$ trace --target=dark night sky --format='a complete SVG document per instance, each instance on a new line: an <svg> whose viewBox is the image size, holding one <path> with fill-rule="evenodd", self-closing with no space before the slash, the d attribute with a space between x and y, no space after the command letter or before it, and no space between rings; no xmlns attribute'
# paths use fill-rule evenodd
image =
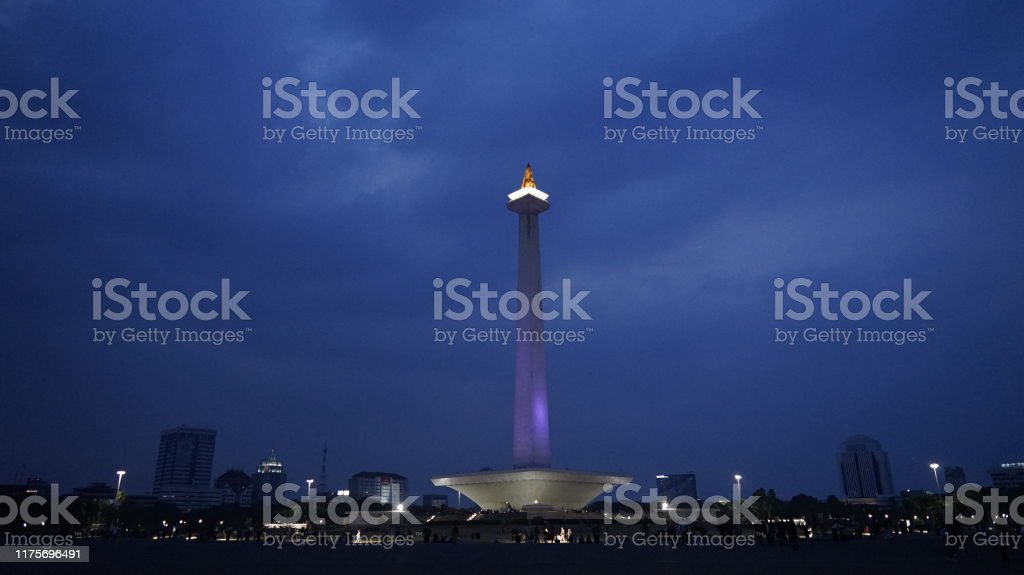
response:
<svg viewBox="0 0 1024 575"><path fill-rule="evenodd" d="M0 142L0 285L2 389L0 484L22 470L71 487L98 480L113 483L122 467L130 494L149 490L160 430L185 423L219 430L214 475L231 466L250 470L274 447L295 481L319 474L321 445L329 443L331 484L367 468L409 475L414 493L428 491L430 475L511 465L512 348L486 344L445 346L432 342L432 328L465 326L432 320L432 279L463 276L505 290L515 288L515 218L503 205L529 160L553 208L542 216L544 283L554 289L564 277L586 290L591 332L586 343L547 348L555 466L627 472L648 485L659 472L696 472L701 496L727 492L733 473L743 473L745 486L824 495L839 491L835 454L842 439L857 432L873 436L889 451L897 489L930 487L929 461L965 466L969 479L986 482L988 465L1024 457L1020 448L1022 235L1022 144L943 141L943 126L981 124L943 118L943 78L972 75L1021 89L1024 10L999 3L755 2L710 7L664 2L624 11L619 3L330 3L98 3L16 2L0 4L0 87L20 93L60 77L81 120L41 120L38 127L82 125L71 143ZM913 279L934 319L926 343L896 346L782 346L772 342L773 279L800 277L873 293ZM201 327L254 328L244 343L220 346L95 344L91 331L149 324L91 320L91 280L124 277L159 290L214 290L222 277L249 293L243 304L253 321ZM602 118L602 78L633 76L673 89L728 87L734 75L761 93L754 99L764 128L753 142L602 142L602 126L657 125L648 116L632 122ZM261 118L261 78L290 76L360 92L401 79L421 120L351 121L362 127L421 127L412 142L267 143L261 126L303 124Z"/></svg>

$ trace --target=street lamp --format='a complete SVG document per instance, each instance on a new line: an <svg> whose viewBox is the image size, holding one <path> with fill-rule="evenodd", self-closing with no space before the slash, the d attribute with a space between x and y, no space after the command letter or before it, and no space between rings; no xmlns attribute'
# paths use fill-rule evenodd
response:
<svg viewBox="0 0 1024 575"><path fill-rule="evenodd" d="M123 477L127 472L124 470L117 470L116 473L118 477L117 486L115 493L115 499L120 490L121 486Z"/></svg>
<svg viewBox="0 0 1024 575"><path fill-rule="evenodd" d="M935 482L936 490L937 495L940 491L939 484L937 474L937 470L939 467L939 463L932 463L928 466L932 469Z"/></svg>
<svg viewBox="0 0 1024 575"><path fill-rule="evenodd" d="M307 496L310 496L311 491L311 487L314 482L314 479L308 479L306 480L307 484Z"/></svg>
<svg viewBox="0 0 1024 575"><path fill-rule="evenodd" d="M741 495L741 482L742 476L738 474L734 475L735 480L737 485L737 498L742 500Z"/></svg>

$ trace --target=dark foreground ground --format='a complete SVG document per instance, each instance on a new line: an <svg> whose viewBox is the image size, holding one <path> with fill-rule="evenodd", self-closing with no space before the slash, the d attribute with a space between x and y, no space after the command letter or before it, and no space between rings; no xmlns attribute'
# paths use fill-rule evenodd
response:
<svg viewBox="0 0 1024 575"><path fill-rule="evenodd" d="M376 575L394 573L457 574L602 574L633 575L665 573L682 574L727 574L788 573L888 575L963 573L1024 573L1024 549L1011 552L1009 565L1002 564L998 549L976 547L960 554L956 561L947 560L938 538L927 536L904 536L892 540L868 539L837 544L829 541L801 542L797 552L788 547L762 546L747 548L650 548L625 546L622 550L601 545L421 544L389 550L363 547L313 548L286 547L279 549L251 543L121 540L114 543L90 542L91 561L87 564L31 565L0 564L0 573L55 573L219 575L238 573L248 575L274 574L365 573Z"/></svg>

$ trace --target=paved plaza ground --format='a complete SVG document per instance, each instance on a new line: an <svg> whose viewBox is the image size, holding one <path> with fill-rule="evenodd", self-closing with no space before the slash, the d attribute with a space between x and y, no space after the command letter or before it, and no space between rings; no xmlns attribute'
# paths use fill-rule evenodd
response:
<svg viewBox="0 0 1024 575"><path fill-rule="evenodd" d="M912 534L891 539L867 539L836 543L829 541L802 541L796 551L788 547L762 545L734 549L683 547L673 549L665 547L610 546L590 544L510 544L490 543L422 544L388 549L339 545L334 549L285 545L281 549L252 542L157 541L127 538L113 543L90 542L91 561L87 564L0 566L0 573L56 573L220 575L237 573L247 575L303 573L364 573L376 575L393 573L462 574L629 574L729 574L788 573L888 575L963 573L1024 573L1024 550L1012 551L1009 564L1003 564L997 548L970 548L954 561L947 559L938 537Z"/></svg>

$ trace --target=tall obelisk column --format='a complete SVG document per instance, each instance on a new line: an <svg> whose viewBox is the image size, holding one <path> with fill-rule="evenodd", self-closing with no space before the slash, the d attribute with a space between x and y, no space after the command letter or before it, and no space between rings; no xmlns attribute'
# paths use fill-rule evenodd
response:
<svg viewBox="0 0 1024 575"><path fill-rule="evenodd" d="M544 342L538 338L543 329L543 320L531 311L517 321L517 339L515 357L515 376L513 454L514 468L551 467ZM537 189L531 166L527 164L521 188L508 196L507 208L519 215L518 264L518 289L531 301L541 290L539 214L549 209L548 195ZM521 337L524 332L536 335L525 342Z"/></svg>

